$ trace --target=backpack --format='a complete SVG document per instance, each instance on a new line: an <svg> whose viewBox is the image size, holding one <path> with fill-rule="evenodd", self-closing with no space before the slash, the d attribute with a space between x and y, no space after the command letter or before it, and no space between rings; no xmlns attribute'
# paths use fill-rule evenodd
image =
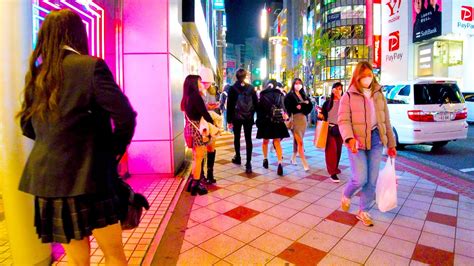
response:
<svg viewBox="0 0 474 266"><path fill-rule="evenodd" d="M253 91L252 87L248 86L246 86L243 92L238 92L237 102L236 102L234 118L237 120L243 121L248 120L253 120L253 117L255 108L253 103L253 99L252 95Z"/></svg>
<svg viewBox="0 0 474 266"><path fill-rule="evenodd" d="M284 122L284 118L283 117L284 111L282 107L281 100L281 95L279 95L278 98L278 103L273 103L271 109L271 111L270 116L271 114L270 121L273 123L282 123Z"/></svg>

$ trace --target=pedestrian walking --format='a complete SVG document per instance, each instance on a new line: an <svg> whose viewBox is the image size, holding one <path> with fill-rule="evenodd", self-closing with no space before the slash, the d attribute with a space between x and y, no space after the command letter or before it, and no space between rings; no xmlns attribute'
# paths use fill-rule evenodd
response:
<svg viewBox="0 0 474 266"><path fill-rule="evenodd" d="M241 130L243 126L246 145L246 173L251 173L252 171L251 160L253 147L252 142L252 129L254 122L254 116L258 102L258 98L253 86L244 82L247 76L247 71L243 69L239 69L236 73L236 81L229 92L227 111L227 121L230 127L234 132L234 141L235 155L232 160L233 164L241 165L240 146Z"/></svg>
<svg viewBox="0 0 474 266"><path fill-rule="evenodd" d="M304 152L304 136L307 126L307 116L311 111L313 105L304 91L303 87L303 83L301 79L295 78L293 81L292 86L290 90L285 98L285 106L287 111L289 115L292 120L292 130L294 138L293 150L293 154L291 160L291 164L296 165L296 156L298 152L299 154L305 171L309 171L309 166L306 160Z"/></svg>
<svg viewBox="0 0 474 266"><path fill-rule="evenodd" d="M264 158L263 162L263 166L265 169L269 169L268 156L268 145L271 138L277 155L278 163L277 174L281 176L283 175L281 139L289 137L288 130L284 122L288 117L284 108L284 94L278 89L276 80L270 80L267 84L265 88L260 94L257 110L257 139L263 139L262 149Z"/></svg>
<svg viewBox="0 0 474 266"><path fill-rule="evenodd" d="M206 145L211 141L208 137L204 136L200 129L201 118L203 118L209 123L213 124L214 121L208 112L205 104L200 92L204 91L205 88L201 81L201 77L197 75L188 75L184 81L183 90L183 95L181 103L181 110L185 112L185 122L184 134L187 146L193 150L192 178L189 182L188 189L194 197L197 194L202 195L207 194L207 189L201 181L202 162L204 158L207 149Z"/></svg>
<svg viewBox="0 0 474 266"><path fill-rule="evenodd" d="M341 173L339 166L342 151L342 147L343 141L339 129L337 122L338 116L338 112L340 100L342 96L343 87L340 82L335 82L332 87L331 97L325 101L322 107L321 112L318 116L319 119L323 120L328 122L329 126L325 151L325 155L326 167L329 174L332 182L338 183L341 181L337 175Z"/></svg>
<svg viewBox="0 0 474 266"><path fill-rule="evenodd" d="M121 208L115 185L118 177L117 168L118 160L124 153L133 136L136 123L136 114L126 97L117 85L107 65L103 60L88 55L88 42L86 29L80 16L69 9L52 10L46 17L39 31L36 45L30 58L21 111L19 113L23 135L35 141L21 177L19 190L34 195L35 216L34 223L38 236L43 243L62 243L71 264L82 265L90 265L90 246L89 237L93 235L102 251L107 265L127 265L122 240L122 230L119 221ZM112 130L111 119L114 125Z"/></svg>
<svg viewBox="0 0 474 266"><path fill-rule="evenodd" d="M342 138L348 149L351 169L351 179L347 184L341 200L342 210L348 211L350 207L352 197L359 189L361 193L360 200L360 209L357 217L365 226L372 226L373 222L368 212L375 199L375 187L379 172L380 163L382 159L382 151L384 146L388 147L388 156L395 157L397 153L395 147L396 145L390 121L389 113L386 101L380 86L373 73L372 66L367 62L359 62L354 71L348 92L341 97L338 115L338 123Z"/></svg>
<svg viewBox="0 0 474 266"><path fill-rule="evenodd" d="M219 107L223 116L223 128L225 132L228 132L229 130L227 122L227 103L229 91L231 87L229 84L226 84L220 96L219 103Z"/></svg>

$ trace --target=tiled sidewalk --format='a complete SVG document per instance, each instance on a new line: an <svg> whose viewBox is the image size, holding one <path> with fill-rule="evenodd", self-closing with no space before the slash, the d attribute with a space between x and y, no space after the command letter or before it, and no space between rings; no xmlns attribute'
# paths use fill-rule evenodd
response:
<svg viewBox="0 0 474 266"><path fill-rule="evenodd" d="M466 196L462 188L455 189L456 182L450 182L451 189L440 186L441 182L433 183L434 179L426 180L420 171L414 171L415 165L405 165L403 159L396 160L399 178L398 193L399 207L389 213L382 213L374 206L371 213L375 221L375 227L366 227L360 224L354 215L357 211L358 197L354 197L350 213L340 211L340 196L350 172L346 150L341 161L341 184L334 184L328 178L325 168L324 153L312 147L313 134L309 131L305 140L306 150L311 167L311 172L304 172L301 165L296 166L284 165L285 177L276 176L276 156L272 152L269 159L271 165L269 170L261 168L262 156L259 141L255 141L253 156L254 174L246 175L242 166L235 166L230 161L233 155L232 135L224 135L218 142L217 158L215 173L218 179L217 185L208 195L195 197L183 237L180 254L177 260L179 265L354 265L362 264L373 265L474 265L474 200ZM283 143L285 163L291 155L292 142L286 139Z"/></svg>

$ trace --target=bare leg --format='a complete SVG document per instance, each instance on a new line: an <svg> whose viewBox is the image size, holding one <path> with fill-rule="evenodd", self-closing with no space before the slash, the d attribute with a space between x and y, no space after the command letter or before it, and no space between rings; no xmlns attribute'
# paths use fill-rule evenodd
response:
<svg viewBox="0 0 474 266"><path fill-rule="evenodd" d="M268 147L269 141L268 139L264 139L262 145L262 150L264 158L265 159L267 159L268 155Z"/></svg>
<svg viewBox="0 0 474 266"><path fill-rule="evenodd" d="M122 230L119 222L115 224L93 230L93 234L99 245L104 254L105 260L106 265L114 266L127 265L127 260L124 252L122 240Z"/></svg>
<svg viewBox="0 0 474 266"><path fill-rule="evenodd" d="M90 265L90 248L89 237L85 237L81 240L71 240L69 244L62 244L66 252L66 254L68 258L68 264L73 265L82 266L86 266Z"/></svg>

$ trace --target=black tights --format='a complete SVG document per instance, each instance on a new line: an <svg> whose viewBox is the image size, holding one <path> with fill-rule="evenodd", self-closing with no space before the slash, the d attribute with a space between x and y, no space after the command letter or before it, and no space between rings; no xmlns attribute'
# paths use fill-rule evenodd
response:
<svg viewBox="0 0 474 266"><path fill-rule="evenodd" d="M252 132L253 122L251 121L235 121L233 125L234 139L234 146L235 152L237 157L240 157L240 147L241 129L243 125L244 130L244 134L246 143L246 157L247 163L251 162L252 151L253 147L252 142Z"/></svg>

